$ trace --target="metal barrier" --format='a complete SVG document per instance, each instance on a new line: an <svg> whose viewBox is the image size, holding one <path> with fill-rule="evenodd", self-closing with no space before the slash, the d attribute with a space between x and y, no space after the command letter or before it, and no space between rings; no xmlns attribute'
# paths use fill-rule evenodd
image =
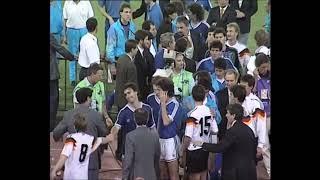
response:
<svg viewBox="0 0 320 180"><path fill-rule="evenodd" d="M69 86L70 88L70 85L67 86L67 79L69 76L69 74L67 74L67 68L70 68L67 65L69 60L67 60L63 58L57 58L59 61L60 62L64 61L64 102L63 107L60 107L61 98L59 96L59 104L58 111L65 111L70 110L67 107L67 92ZM108 68L108 62L104 59L100 59L100 64L103 68L104 74L105 72L107 77L108 76L108 73L106 73ZM75 70L76 80L75 78L77 84L78 82L78 64L76 59L76 66ZM106 81L103 80L108 78L108 77L105 78L104 77L102 81L104 84L106 88ZM62 74L62 70L59 68L60 75ZM72 93L71 96L73 96Z"/></svg>

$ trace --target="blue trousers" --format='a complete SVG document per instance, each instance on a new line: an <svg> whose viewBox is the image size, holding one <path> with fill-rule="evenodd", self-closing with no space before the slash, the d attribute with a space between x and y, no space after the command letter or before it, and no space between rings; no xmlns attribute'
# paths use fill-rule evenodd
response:
<svg viewBox="0 0 320 180"><path fill-rule="evenodd" d="M217 153L215 156L215 166L214 173L213 171L210 175L210 180L220 180L221 178L221 174L219 174L219 170L221 170L222 166L222 155L221 153Z"/></svg>
<svg viewBox="0 0 320 180"><path fill-rule="evenodd" d="M86 28L76 29L71 28L67 28L67 38L69 51L74 55L77 55L78 57L80 47L80 43L81 37L85 35L87 33L87 29ZM76 81L76 67L77 63L75 60L69 62L69 78L70 82L72 81Z"/></svg>

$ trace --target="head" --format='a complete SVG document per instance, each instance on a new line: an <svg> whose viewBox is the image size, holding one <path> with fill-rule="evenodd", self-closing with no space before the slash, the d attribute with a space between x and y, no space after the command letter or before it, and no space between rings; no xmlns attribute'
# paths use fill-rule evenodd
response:
<svg viewBox="0 0 320 180"><path fill-rule="evenodd" d="M270 68L270 60L268 56L263 53L258 53L257 56L256 54L255 65L258 69L259 74L264 75L266 75L268 72Z"/></svg>
<svg viewBox="0 0 320 180"><path fill-rule="evenodd" d="M188 15L192 21L199 22L201 22L204 18L204 10L202 6L200 4L196 3L191 3L193 4L190 4L187 8Z"/></svg>
<svg viewBox="0 0 320 180"><path fill-rule="evenodd" d="M142 25L142 29L150 32L153 36L154 37L156 37L157 33L157 32L156 28L154 24L151 20L146 20L148 21L144 21Z"/></svg>
<svg viewBox="0 0 320 180"><path fill-rule="evenodd" d="M217 58L214 62L215 73L218 78L218 79L222 79L224 78L227 65L226 60L223 58Z"/></svg>
<svg viewBox="0 0 320 180"><path fill-rule="evenodd" d="M237 103L242 104L244 102L246 95L246 90L244 86L236 84L237 85L232 86L230 90L232 95L233 95L233 99L231 100L233 103Z"/></svg>
<svg viewBox="0 0 320 180"><path fill-rule="evenodd" d="M131 82L129 82L124 85L124 94L126 99L128 103L133 103L138 101L138 87L135 83Z"/></svg>
<svg viewBox="0 0 320 180"><path fill-rule="evenodd" d="M91 103L91 99L93 90L89 89L91 88L86 88L86 87L84 88L80 88L80 89L76 91L75 95L77 100L79 104L87 104L89 106Z"/></svg>
<svg viewBox="0 0 320 180"><path fill-rule="evenodd" d="M86 22L86 27L88 31L88 32L93 33L97 33L97 27L98 23L96 18L93 17L89 18Z"/></svg>
<svg viewBox="0 0 320 180"><path fill-rule="evenodd" d="M238 24L234 22L230 23L227 26L227 40L234 41L236 41L238 38L240 32L240 28Z"/></svg>
<svg viewBox="0 0 320 180"><path fill-rule="evenodd" d="M87 124L88 124L86 117L84 113L79 113L81 112L74 114L73 118L74 120L74 125L77 132L86 132L87 128Z"/></svg>
<svg viewBox="0 0 320 180"><path fill-rule="evenodd" d="M149 33L145 30L138 30L137 32L136 30L135 36L135 40L139 41L138 42L138 45L143 48L149 48L148 45L150 45L150 40L148 34Z"/></svg>
<svg viewBox="0 0 320 180"><path fill-rule="evenodd" d="M184 36L188 36L189 34L189 23L188 19L184 16L179 16L177 19L177 25L176 23L177 31L178 32L182 32Z"/></svg>
<svg viewBox="0 0 320 180"><path fill-rule="evenodd" d="M159 89L158 89L156 84L157 84L158 81L162 78L164 78L160 76L156 76L152 78L152 81L151 81L154 93L159 97Z"/></svg>
<svg viewBox="0 0 320 180"><path fill-rule="evenodd" d="M212 80L210 75L209 72L205 71L198 71L195 75L195 81L197 85L202 85L202 86L207 94L210 90L213 92L214 92L214 89L212 87Z"/></svg>
<svg viewBox="0 0 320 180"><path fill-rule="evenodd" d="M147 110L146 112L146 110L142 108L139 108L135 110L134 113L134 117L135 121L138 126L146 125L148 120L149 115L148 112Z"/></svg>
<svg viewBox="0 0 320 180"><path fill-rule="evenodd" d="M120 11L119 9L121 21L125 22L125 23L130 21L132 17L132 13L130 4L127 2L123 2L120 7Z"/></svg>
<svg viewBox="0 0 320 180"><path fill-rule="evenodd" d="M256 31L254 38L258 47L261 46L267 46L269 43L269 34L263 29L259 29L261 30Z"/></svg>
<svg viewBox="0 0 320 180"><path fill-rule="evenodd" d="M175 51L183 53L185 52L190 42L189 41L187 37L184 36L179 38L176 40L175 49Z"/></svg>
<svg viewBox="0 0 320 180"><path fill-rule="evenodd" d="M213 40L210 44L209 46L210 52L210 54L213 60L215 60L220 57L222 57L222 44L221 42L217 40Z"/></svg>
<svg viewBox="0 0 320 180"><path fill-rule="evenodd" d="M226 87L230 90L232 86L236 85L238 81L239 75L239 73L233 69L228 69L227 71L226 69L225 75Z"/></svg>
<svg viewBox="0 0 320 180"><path fill-rule="evenodd" d="M210 26L208 29L208 31L206 43L210 44L215 38L214 35L215 27L214 26Z"/></svg>
<svg viewBox="0 0 320 180"><path fill-rule="evenodd" d="M125 52L129 54L134 58L137 53L138 50L137 45L138 42L136 40L130 39L126 41L125 46Z"/></svg>
<svg viewBox="0 0 320 180"><path fill-rule="evenodd" d="M226 32L224 28L218 27L217 27L214 32L214 37L215 39L220 41L224 47L225 44L226 38Z"/></svg>
<svg viewBox="0 0 320 180"><path fill-rule="evenodd" d="M158 94L156 93L159 99L159 96L160 92L162 91L167 92L168 98L170 98L174 96L174 85L173 81L169 78L164 77L160 79L156 82L156 88L158 89L155 89L159 92Z"/></svg>
<svg viewBox="0 0 320 180"><path fill-rule="evenodd" d="M244 115L244 111L243 107L239 104L229 104L227 107L227 112L226 116L228 120L228 124L229 124L236 120L238 121L242 121ZM230 126L229 127L230 129Z"/></svg>
<svg viewBox="0 0 320 180"><path fill-rule="evenodd" d="M220 7L224 7L228 5L229 4L229 0L218 0L218 4Z"/></svg>
<svg viewBox="0 0 320 180"><path fill-rule="evenodd" d="M163 48L169 49L170 50L174 50L175 48L175 42L174 33L169 32L165 32L167 33L161 34L160 38L160 42Z"/></svg>
<svg viewBox="0 0 320 180"><path fill-rule="evenodd" d="M169 3L165 8L165 13L166 11L165 15L166 13L170 19L171 20L173 20L178 16L175 4L171 3Z"/></svg>
<svg viewBox="0 0 320 180"><path fill-rule="evenodd" d="M246 90L246 96L247 96L251 93L253 88L254 88L255 84L255 80L253 76L250 74L246 74L242 76L240 80L240 85L244 86Z"/></svg>
<svg viewBox="0 0 320 180"><path fill-rule="evenodd" d="M175 61L175 65L174 65L177 70L181 70L184 69L185 65L184 56L182 53L177 53L176 56L174 63Z"/></svg>
<svg viewBox="0 0 320 180"><path fill-rule="evenodd" d="M184 6L185 7L182 1L177 0L177 1L172 2L176 8L177 16L181 16L184 15L185 10Z"/></svg>
<svg viewBox="0 0 320 180"><path fill-rule="evenodd" d="M206 92L204 87L201 85L198 84L196 85L192 88L192 96L194 100L194 101L199 102L203 102L206 96Z"/></svg>
<svg viewBox="0 0 320 180"><path fill-rule="evenodd" d="M89 75L92 84L96 84L97 82L102 80L103 76L103 69L99 64L95 63L94 63L90 65L87 72L88 72L88 77Z"/></svg>

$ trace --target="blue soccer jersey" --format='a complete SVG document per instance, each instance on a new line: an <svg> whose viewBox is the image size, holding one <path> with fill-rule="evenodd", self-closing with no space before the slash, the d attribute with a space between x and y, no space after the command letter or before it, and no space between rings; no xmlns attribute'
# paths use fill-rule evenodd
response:
<svg viewBox="0 0 320 180"><path fill-rule="evenodd" d="M148 95L147 98L147 104L151 106L153 113L153 117L157 128L158 126L158 121L160 109L160 100L156 95L155 93L152 93Z"/></svg>

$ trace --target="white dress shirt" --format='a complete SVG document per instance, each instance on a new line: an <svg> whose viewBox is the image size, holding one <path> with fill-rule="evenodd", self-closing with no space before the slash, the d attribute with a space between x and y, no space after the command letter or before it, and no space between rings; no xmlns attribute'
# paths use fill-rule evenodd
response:
<svg viewBox="0 0 320 180"><path fill-rule="evenodd" d="M82 67L88 68L92 63L96 63L100 64L100 57L99 48L97 42L97 38L89 32L83 36L80 41L80 49L78 61L79 65Z"/></svg>
<svg viewBox="0 0 320 180"><path fill-rule="evenodd" d="M81 1L77 4L74 2L70 0L66 0L68 1L65 1L63 9L63 15L64 19L67 19L66 26L66 27L71 28L79 29L81 28L85 28L87 19L94 16L94 14L90 1L84 0L79 0Z"/></svg>

